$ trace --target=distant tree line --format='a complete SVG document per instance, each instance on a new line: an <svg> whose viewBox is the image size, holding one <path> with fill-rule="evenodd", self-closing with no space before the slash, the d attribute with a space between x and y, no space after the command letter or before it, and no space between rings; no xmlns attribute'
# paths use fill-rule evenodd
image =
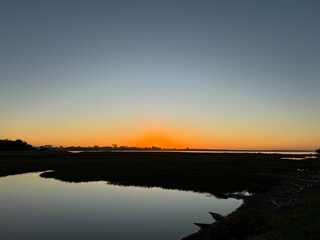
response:
<svg viewBox="0 0 320 240"><path fill-rule="evenodd" d="M31 145L26 142L19 139L15 140L16 141L6 139L4 140L0 140L0 151L13 151L30 150L35 150L32 145Z"/></svg>
<svg viewBox="0 0 320 240"><path fill-rule="evenodd" d="M315 151L318 155L320 155L320 148Z"/></svg>

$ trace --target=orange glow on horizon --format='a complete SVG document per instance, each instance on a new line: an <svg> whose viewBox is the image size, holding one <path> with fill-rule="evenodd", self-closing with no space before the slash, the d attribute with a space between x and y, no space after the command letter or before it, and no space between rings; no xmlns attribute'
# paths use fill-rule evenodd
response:
<svg viewBox="0 0 320 240"><path fill-rule="evenodd" d="M196 129L178 126L168 126L159 123L146 126L145 124L140 127L134 124L129 126L123 125L112 128L108 128L96 127L86 128L75 126L66 128L62 127L50 128L24 128L17 134L7 133L1 138L6 138L14 140L19 138L35 146L48 145L68 147L66 146L111 146L116 143L118 146L139 147L150 147L154 146L164 148L172 148L183 149L187 148L194 149L226 149L239 150L243 149L248 150L300 150L304 149L309 150L318 149L318 144L317 137L309 138L305 137L301 137L297 134L282 134L280 135L275 132L243 131L237 131L234 129L205 128L201 129Z"/></svg>
<svg viewBox="0 0 320 240"><path fill-rule="evenodd" d="M112 146L112 144L117 144L118 146L139 147L152 147L152 146L171 149L177 148L178 149L183 149L187 148L194 149L219 149L242 150L312 150L317 148L316 144L313 146L306 143L298 144L300 143L288 145L288 144L284 142L276 142L272 143L270 142L252 141L238 142L233 139L228 141L223 141L214 143L214 141L205 141L205 139L200 139L192 141L184 141L172 138L168 136L159 134L151 134L149 135L145 135L134 140L122 141L106 141L100 138L100 141L91 139L90 140L77 138L78 139L69 139L64 141L49 139L45 139L37 140L30 138L18 137L10 139L21 139L35 146L39 146L49 144L55 146L64 146L62 147L75 146L89 147L96 146Z"/></svg>
<svg viewBox="0 0 320 240"><path fill-rule="evenodd" d="M128 145L130 145L138 147L150 147L154 146L164 148L182 148L183 146L176 140L170 137L163 134L157 133L153 133L155 134L150 134L143 136L139 138L135 141Z"/></svg>

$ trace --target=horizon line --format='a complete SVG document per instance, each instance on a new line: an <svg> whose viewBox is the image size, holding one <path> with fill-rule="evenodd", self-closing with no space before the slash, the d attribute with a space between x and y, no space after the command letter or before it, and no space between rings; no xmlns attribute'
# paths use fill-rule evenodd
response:
<svg viewBox="0 0 320 240"><path fill-rule="evenodd" d="M57 149L62 148L60 149L71 148L80 148L95 149L99 149L108 148L108 150L149 150L164 151L168 150L185 151L230 151L234 152L238 151L242 151L247 152L245 151L268 152L313 152L316 150L314 149L226 149L204 148L188 148L190 147L182 148L176 148L174 147L170 148L166 148L155 146L147 146L143 147L131 146L121 146L117 147L107 146L57 146L47 145L44 145L40 146L33 146L36 147L51 146L51 148Z"/></svg>

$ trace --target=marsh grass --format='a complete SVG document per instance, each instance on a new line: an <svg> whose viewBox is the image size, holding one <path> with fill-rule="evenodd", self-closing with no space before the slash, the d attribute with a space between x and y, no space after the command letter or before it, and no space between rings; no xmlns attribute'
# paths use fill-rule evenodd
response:
<svg viewBox="0 0 320 240"><path fill-rule="evenodd" d="M99 181L104 180L114 184L127 185L133 185L149 187L161 187L171 189L189 190L201 192L208 192L221 197L225 197L224 194L228 192L239 192L246 190L253 193L266 191L271 187L277 185L283 176L283 174L290 172L295 172L297 168L310 169L317 168L318 164L316 160L294 161L280 159L284 155L268 154L220 154L188 153L170 153L162 152L152 153L148 152L120 153L109 152L105 153L85 153L73 154L66 152L29 152L21 153L9 152L11 153L0 153L0 176L36 171L41 171L54 170L51 172L44 173L40 176L53 178L64 181L71 182Z"/></svg>
<svg viewBox="0 0 320 240"><path fill-rule="evenodd" d="M263 227L262 231L263 233L259 235L252 238L253 240L284 239L293 239L299 240L303 239L316 240L320 239L320 197L320 187L318 187L307 193L306 197L302 199L298 206L294 209L284 214L276 214L269 217L266 223Z"/></svg>

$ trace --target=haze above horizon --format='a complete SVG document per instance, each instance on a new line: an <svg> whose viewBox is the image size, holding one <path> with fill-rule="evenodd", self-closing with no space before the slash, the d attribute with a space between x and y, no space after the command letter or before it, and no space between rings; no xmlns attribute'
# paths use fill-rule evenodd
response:
<svg viewBox="0 0 320 240"><path fill-rule="evenodd" d="M61 1L1 1L0 18L1 37L0 42L0 139L22 139L33 145L91 146L95 145L106 146L116 143L123 146L158 146L164 148L242 149L254 150L268 149L279 150L318 149L320 141L320 93L320 1L277 0L264 2L252 1L111 1Z"/></svg>

